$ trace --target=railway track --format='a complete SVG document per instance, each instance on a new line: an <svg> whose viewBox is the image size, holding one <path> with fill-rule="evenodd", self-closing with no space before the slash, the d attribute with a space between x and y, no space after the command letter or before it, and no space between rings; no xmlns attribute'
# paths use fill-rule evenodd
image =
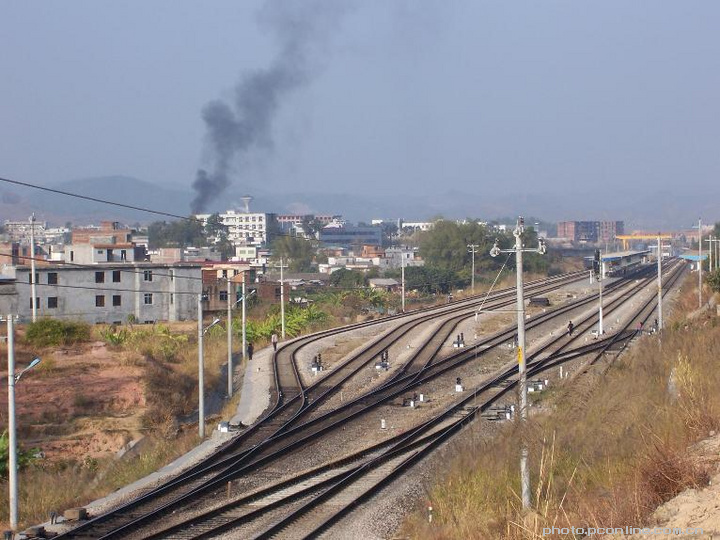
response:
<svg viewBox="0 0 720 540"><path fill-rule="evenodd" d="M307 388L303 386L298 373L295 356L302 347L330 335L351 329L379 324L373 321L369 323L362 323L341 329L329 330L287 343L279 349L274 359L276 388L276 404L269 413L244 433L219 449L213 456L159 487L149 491L117 510L94 519L61 536L69 538L96 538L117 530L117 538L134 527L138 521L154 510L161 512L168 509L170 504L179 499L195 497L198 489L219 477L224 481L224 474L246 461L262 447L262 442L268 440L290 422L296 419L310 409L307 402L312 401L315 406L333 391L333 383L325 379ZM495 293L486 298L480 296L446 305L391 318L401 321L399 327L386 332L358 354L346 361L332 374L338 387L366 364L393 339L398 339L407 331L438 315L471 310L483 300L491 305L513 295L513 290L507 289ZM530 284L529 289L536 294L545 292L583 278L583 273L575 273L546 280L539 280Z"/></svg>
<svg viewBox="0 0 720 540"><path fill-rule="evenodd" d="M228 481L263 465L352 419L419 384L446 373L469 359L468 351L461 351L442 361L436 361L437 352L460 321L474 314L479 298L423 313L399 318L399 324L379 337L333 372L330 382L326 378L306 388L302 385L297 370L296 353L311 342L331 334L327 332L292 342L277 352L275 373L277 389L276 406L237 443L223 447L209 462L196 466L179 477L148 493L142 502L124 506L120 511L102 516L60 536L64 538L108 538L133 537L133 531L142 530L152 519L164 516L185 504L190 505L205 494L221 491ZM313 409L377 356L391 342L421 324L440 315L445 317L438 330L382 387L351 402L330 414L307 418ZM478 344L474 351L474 358L507 341L510 330L499 332ZM585 277L583 273L546 282L536 282L528 286L531 295ZM527 321L530 328L593 301L592 297ZM490 307L513 303L514 291L500 291L491 297Z"/></svg>
<svg viewBox="0 0 720 540"><path fill-rule="evenodd" d="M275 495L270 502L249 512L241 510L245 501L239 500L215 509L212 521L196 518L182 522L149 538L210 538L229 530L235 530L283 506L296 506L272 525L261 530L246 527L241 529L243 537L256 538L283 537L283 530L292 524L292 538L314 537L342 517L361 501L371 496L404 470L426 455L460 428L494 403L517 384L517 371L513 366L474 391L472 395L453 405L436 419L420 427L410 435L381 454L368 459L361 465L349 465L343 461L338 464L342 467L330 474L323 468L324 477L318 476L315 483L307 481L308 472L303 477L303 483L296 484L299 488L288 495ZM616 334L570 350L566 346L578 337L567 340L558 337L554 342L562 344L544 357L540 358L550 347L544 346L530 357L528 367L531 377L567 361L586 356L594 351L599 351L591 363L620 342L623 347L637 334L627 328L639 317L649 318L656 299L652 298L640 308L638 315L629 320ZM483 402L465 411L468 402L487 392L494 393ZM608 314L625 300L624 296L607 304ZM430 434L421 435L431 426L440 422L447 423ZM666 282L667 288L676 280L680 272L675 271ZM579 322L579 326L594 323L593 316ZM458 418L447 424L448 417L465 412ZM633 289L643 289L649 281L644 281Z"/></svg>

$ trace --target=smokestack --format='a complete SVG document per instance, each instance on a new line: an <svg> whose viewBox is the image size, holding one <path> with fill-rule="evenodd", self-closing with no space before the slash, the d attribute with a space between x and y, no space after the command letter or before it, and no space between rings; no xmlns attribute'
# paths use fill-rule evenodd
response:
<svg viewBox="0 0 720 540"><path fill-rule="evenodd" d="M211 201L221 195L230 184L230 176L235 165L242 165L243 158L259 148L273 148L272 125L276 112L284 98L293 90L307 83L319 70L308 60L312 53L320 49L317 42L323 39L328 30L335 27L344 7L331 0L304 0L299 2L268 2L260 12L260 22L277 36L279 52L269 67L247 73L236 87L234 100L229 103L219 100L212 101L203 108L202 116L207 128L207 142L210 152L210 168L198 170L193 185L195 197L191 204L192 213L202 213Z"/></svg>
<svg viewBox="0 0 720 540"><path fill-rule="evenodd" d="M244 213L249 213L249 207L250 203L253 199L253 197L248 195L244 195L246 196L241 197L244 207Z"/></svg>

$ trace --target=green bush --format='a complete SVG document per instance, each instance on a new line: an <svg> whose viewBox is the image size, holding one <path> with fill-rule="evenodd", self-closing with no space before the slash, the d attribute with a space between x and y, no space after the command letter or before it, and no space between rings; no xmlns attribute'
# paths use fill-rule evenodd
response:
<svg viewBox="0 0 720 540"><path fill-rule="evenodd" d="M31 346L42 347L66 345L71 345L91 340L91 328L89 324L81 321L62 321L57 319L45 318L33 323L29 324L26 334L26 340Z"/></svg>
<svg viewBox="0 0 720 540"><path fill-rule="evenodd" d="M0 478L6 479L8 476L9 437L7 431L3 431L0 435ZM35 448L26 451L19 447L17 452L18 468L22 469L35 460L35 456L38 454L39 450Z"/></svg>

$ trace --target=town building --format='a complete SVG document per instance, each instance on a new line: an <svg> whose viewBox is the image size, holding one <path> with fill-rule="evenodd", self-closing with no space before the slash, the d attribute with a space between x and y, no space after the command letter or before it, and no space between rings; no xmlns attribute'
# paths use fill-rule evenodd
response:
<svg viewBox="0 0 720 540"><path fill-rule="evenodd" d="M141 323L190 320L197 318L197 300L202 288L201 264L192 263L180 263L161 265L146 262L134 263L126 262L97 264L91 267L62 264L52 264L36 267L36 295L35 302L39 316L44 316L61 319L78 319L93 323L119 323L134 320ZM29 265L18 265L16 269L17 309L21 321L29 321L32 315L32 307Z"/></svg>
<svg viewBox="0 0 720 540"><path fill-rule="evenodd" d="M381 289L390 292L394 292L400 289L400 284L397 280L390 278L372 278L368 280L369 287L372 289Z"/></svg>
<svg viewBox="0 0 720 540"><path fill-rule="evenodd" d="M276 214L272 213L259 213L243 212L235 210L227 210L226 212L218 214L220 223L226 227L228 231L228 238L233 244L259 247L264 246L271 242L278 228ZM204 224L207 224L211 214L199 214L194 216Z"/></svg>
<svg viewBox="0 0 720 540"><path fill-rule="evenodd" d="M557 229L557 238L563 238L573 242L584 243L610 242L618 235L624 234L624 221L563 221L558 223Z"/></svg>
<svg viewBox="0 0 720 540"><path fill-rule="evenodd" d="M255 271L251 269L249 264L228 262L209 262L204 265L202 269L203 295L203 310L207 312L226 311L229 297L233 305L242 299L242 284L246 283L246 295L255 288L252 284L256 281ZM230 294L228 297L228 280L230 284Z"/></svg>
<svg viewBox="0 0 720 540"><path fill-rule="evenodd" d="M60 255L57 251L52 259L78 264L99 264L119 262L137 262L146 260L146 249L132 242L133 230L117 222L109 221L102 221L99 227L74 228L71 232L71 243L64 246Z"/></svg>
<svg viewBox="0 0 720 540"><path fill-rule="evenodd" d="M32 221L28 220L22 221L12 221L6 220L3 225L4 231L10 241L19 242L23 242L30 243L31 227L37 242L45 242L45 232L48 227L47 222L39 221Z"/></svg>
<svg viewBox="0 0 720 540"><path fill-rule="evenodd" d="M368 245L381 245L382 241L382 231L381 227L375 226L363 226L341 225L336 223L332 223L320 230L319 239L323 244L344 247Z"/></svg>

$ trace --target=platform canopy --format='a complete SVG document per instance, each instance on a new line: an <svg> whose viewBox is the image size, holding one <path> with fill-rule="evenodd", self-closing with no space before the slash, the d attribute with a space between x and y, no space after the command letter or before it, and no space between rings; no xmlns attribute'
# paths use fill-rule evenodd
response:
<svg viewBox="0 0 720 540"><path fill-rule="evenodd" d="M690 261L695 261L695 262L701 259L703 260L707 260L708 259L708 255L707 254L703 254L702 256L697 255L693 255L683 254L684 255L680 255L680 258Z"/></svg>
<svg viewBox="0 0 720 540"><path fill-rule="evenodd" d="M648 250L643 250L639 251L627 251L611 253L608 253L601 255L601 259L603 262L616 261L625 259L629 259L633 257L641 257L651 252Z"/></svg>

